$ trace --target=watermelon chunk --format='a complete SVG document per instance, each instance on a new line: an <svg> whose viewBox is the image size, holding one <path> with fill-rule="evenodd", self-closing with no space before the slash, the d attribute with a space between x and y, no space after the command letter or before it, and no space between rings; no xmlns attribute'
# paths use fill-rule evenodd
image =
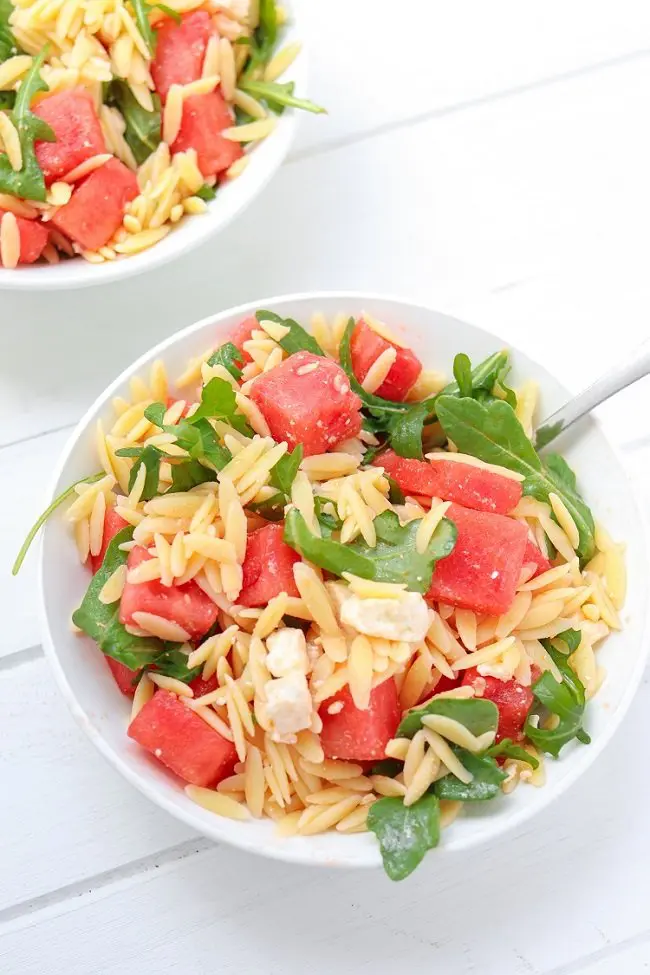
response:
<svg viewBox="0 0 650 975"><path fill-rule="evenodd" d="M360 317L351 336L350 350L353 370L358 380L362 383L371 367L381 353L390 348L395 348L397 355L396 359L383 382L375 392L378 396L395 401L403 401L408 392L417 380L422 369L422 364L412 350L398 346L382 337Z"/></svg>
<svg viewBox="0 0 650 975"><path fill-rule="evenodd" d="M106 663L116 683L123 694L129 697L134 697L136 686L134 682L138 671L132 670L120 662L108 656L105 656Z"/></svg>
<svg viewBox="0 0 650 975"><path fill-rule="evenodd" d="M163 21L157 28L156 55L151 65L151 72L156 90L164 104L172 84L185 85L197 80L201 77L206 48L210 37L213 33L213 27L210 15L206 11L196 10L182 16L180 25L170 18Z"/></svg>
<svg viewBox="0 0 650 975"><path fill-rule="evenodd" d="M515 741L523 739L523 727L528 713L533 703L533 694L531 688L521 684L516 680L502 680L492 676L482 677L476 668L466 670L461 684L474 687L476 697L483 697L494 702L497 706L499 711L499 719L496 737L496 742L505 738L510 738Z"/></svg>
<svg viewBox="0 0 650 975"><path fill-rule="evenodd" d="M35 220L30 220L16 216L20 240L20 252L19 263L24 264L32 263L40 257L48 241L48 232L44 225ZM0 222L6 211L0 209ZM0 266L2 266L2 256L0 252Z"/></svg>
<svg viewBox="0 0 650 975"><path fill-rule="evenodd" d="M218 685L218 682L216 674L205 680L200 676L195 678L189 682L189 686L192 690L195 698L198 698L217 689Z"/></svg>
<svg viewBox="0 0 650 975"><path fill-rule="evenodd" d="M456 544L451 554L437 563L433 574L432 583L426 598L469 609L481 614L499 616L508 610L514 598L522 567L527 537L527 528L515 520L502 515L475 511L453 503L445 515L457 525L458 534Z"/></svg>
<svg viewBox="0 0 650 975"><path fill-rule="evenodd" d="M360 710L354 705L350 691L347 686L321 705L319 712L323 725L320 738L326 758L356 761L377 761L385 758L386 745L395 735L401 715L396 685L393 679L387 679L372 690L368 709ZM334 713L329 712L334 705Z"/></svg>
<svg viewBox="0 0 650 975"><path fill-rule="evenodd" d="M251 339L253 330L259 329L259 323L255 317L250 317L243 320L231 331L228 340L239 349L242 354L243 361L246 363L252 361L251 355L243 349L243 343Z"/></svg>
<svg viewBox="0 0 650 975"><path fill-rule="evenodd" d="M219 90L204 94L192 95L184 100L182 122L178 135L171 148L173 153L184 151L193 148L197 153L199 169L204 176L213 176L224 172L244 154L241 145L223 137L220 133L234 124L234 120L226 103Z"/></svg>
<svg viewBox="0 0 650 975"><path fill-rule="evenodd" d="M92 156L106 152L105 142L93 100L89 92L82 88L74 88L43 98L32 110L51 127L56 137L56 142L36 141L35 152L38 163L44 174L47 185L64 176Z"/></svg>
<svg viewBox="0 0 650 975"><path fill-rule="evenodd" d="M279 365L258 377L251 388L250 397L261 410L275 440L288 442L292 448L301 442L306 456L328 451L342 441L357 434L361 428L360 399L351 389L346 375L339 365L331 360L305 351L301 351L291 356Z"/></svg>
<svg viewBox="0 0 650 975"><path fill-rule="evenodd" d="M270 599L284 591L290 596L299 596L293 574L293 565L300 560L300 556L283 541L283 526L278 524L269 524L258 529L248 535L245 560L243 564L243 586L238 599L239 604L249 607L265 606Z"/></svg>
<svg viewBox="0 0 650 975"><path fill-rule="evenodd" d="M212 787L231 772L237 757L233 743L227 740L188 708L172 693L160 690L143 706L129 726L127 735L150 752L184 781L197 786Z"/></svg>
<svg viewBox="0 0 650 975"><path fill-rule="evenodd" d="M182 585L163 586L159 580L137 584L126 582L121 598L119 619L121 623L137 626L137 622L133 618L133 614L139 612L147 612L176 623L184 629L192 640L199 640L214 624L217 617L218 609L209 597L192 580ZM135 546L129 553L127 565L129 571L152 557L143 546Z"/></svg>
<svg viewBox="0 0 650 975"><path fill-rule="evenodd" d="M532 578L552 568L552 564L542 553L536 544L529 538L525 548L523 561L524 565L532 563L536 566Z"/></svg>
<svg viewBox="0 0 650 975"><path fill-rule="evenodd" d="M383 467L386 473L396 481L404 493L438 498L454 501L468 508L507 515L517 504L523 495L521 483L513 479L473 465L450 460L423 461L401 457L389 449L372 460L375 466Z"/></svg>
<svg viewBox="0 0 650 975"><path fill-rule="evenodd" d="M96 250L108 243L122 222L125 204L138 196L139 188L135 174L117 159L111 159L88 176L76 187L69 202L58 210L52 219L52 224L86 250Z"/></svg>
<svg viewBox="0 0 650 975"><path fill-rule="evenodd" d="M106 510L104 522L102 545L99 553L96 556L90 555L91 566L93 573L96 573L101 566L108 546L115 535L129 524L121 516L117 514L114 507L111 507Z"/></svg>

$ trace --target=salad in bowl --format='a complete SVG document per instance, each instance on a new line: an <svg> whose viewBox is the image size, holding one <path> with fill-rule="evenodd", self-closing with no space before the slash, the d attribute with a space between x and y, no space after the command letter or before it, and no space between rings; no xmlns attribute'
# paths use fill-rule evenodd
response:
<svg viewBox="0 0 650 975"><path fill-rule="evenodd" d="M323 862L377 862L380 853L387 874L396 881L411 873L448 827L474 841L513 821L539 806L535 795L567 784L606 740L638 680L641 653L612 681L607 650L620 636L626 592L625 551L596 520L566 459L556 453L538 454L532 444L539 388L525 364L510 377L511 355L461 324L399 302L343 299L286 299L200 323L168 341L108 391L77 431L60 473L76 480L51 506L42 559L48 645L67 693L91 734L133 782L204 831L274 855ZM482 355L474 361L457 350L447 377L436 344L450 348L458 337ZM52 560L64 545L81 563L71 574L54 571ZM396 330L400 318L420 316L423 330Z"/></svg>

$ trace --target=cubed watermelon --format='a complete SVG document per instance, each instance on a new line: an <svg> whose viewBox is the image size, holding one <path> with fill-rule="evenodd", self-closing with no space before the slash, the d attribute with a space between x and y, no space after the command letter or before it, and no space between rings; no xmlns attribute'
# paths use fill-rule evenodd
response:
<svg viewBox="0 0 650 975"><path fill-rule="evenodd" d="M243 606L252 607L265 606L269 600L283 591L292 596L299 596L293 574L293 566L301 557L283 541L283 526L276 524L267 524L248 535L245 560L243 564L243 586L237 601Z"/></svg>
<svg viewBox="0 0 650 975"><path fill-rule="evenodd" d="M128 735L186 782L197 786L210 787L215 785L232 771L237 756L233 743L227 740L186 706L171 692L159 690L141 709L128 727Z"/></svg>
<svg viewBox="0 0 650 975"><path fill-rule="evenodd" d="M195 698L201 697L217 689L218 685L218 680L216 674L205 680L200 675L189 682L189 686L192 690Z"/></svg>
<svg viewBox="0 0 650 975"><path fill-rule="evenodd" d="M536 544L529 538L526 545L523 562L526 565L531 563L535 565L535 571L532 577L536 576L552 568L552 564L542 553Z"/></svg>
<svg viewBox="0 0 650 975"><path fill-rule="evenodd" d="M69 203L59 209L51 220L52 224L86 250L96 250L108 243L122 222L125 205L139 194L139 188L135 174L117 159L111 159L94 171L76 186Z"/></svg>
<svg viewBox="0 0 650 975"><path fill-rule="evenodd" d="M56 142L36 141L35 153L48 185L70 172L88 158L106 152L105 142L92 96L84 88L73 88L43 98L32 110L51 127L56 137Z"/></svg>
<svg viewBox="0 0 650 975"><path fill-rule="evenodd" d="M351 389L347 376L338 364L329 359L301 350L256 379L251 389L250 396L264 416L276 441L287 441L291 447L302 444L306 456L321 453L333 448L343 440L356 435L361 427L360 399Z"/></svg>
<svg viewBox="0 0 650 975"><path fill-rule="evenodd" d="M495 703L499 711L499 719L496 740L509 738L515 741L522 739L525 720L533 702L533 694L530 687L522 685L516 680L503 680L490 676L482 677L474 667L466 671L461 684L473 687L476 697L482 697Z"/></svg>
<svg viewBox="0 0 650 975"><path fill-rule="evenodd" d="M398 456L394 451L388 450L377 456L373 462L376 466L383 467L387 475L394 479L405 494L412 494L454 501L468 508L507 515L517 504L522 496L521 482L486 469L457 461L449 460L422 461Z"/></svg>
<svg viewBox="0 0 650 975"><path fill-rule="evenodd" d="M197 151L199 169L204 176L220 175L244 154L241 145L224 137L219 133L235 124L224 98L218 90L209 93L193 95L184 100L181 128L172 146L172 153L184 151L193 148Z"/></svg>
<svg viewBox="0 0 650 975"><path fill-rule="evenodd" d="M456 524L458 534L455 546L451 554L436 564L427 598L433 600L473 610L477 613L498 616L507 611L512 604L520 576L527 539L527 528L514 519L502 515L475 511L453 503L445 515Z"/></svg>
<svg viewBox="0 0 650 975"><path fill-rule="evenodd" d="M149 582L137 583L126 582L121 598L119 619L121 623L137 626L137 622L133 618L134 613L147 612L176 623L184 629L192 640L199 640L215 623L218 611L216 606L193 580L181 585L164 586L159 580ZM129 553L127 565L129 571L152 557L143 546L135 546Z"/></svg>
<svg viewBox="0 0 650 975"><path fill-rule="evenodd" d="M117 514L114 507L111 507L106 510L104 522L102 545L99 554L90 556L91 567L94 574L101 566L108 546L115 535L124 528L128 526L128 522Z"/></svg>
<svg viewBox="0 0 650 975"><path fill-rule="evenodd" d="M385 758L386 745L395 735L401 715L396 685L393 679L389 678L374 688L371 693L369 707L363 711L356 707L347 686L321 705L319 712L323 725L320 738L326 758L354 761L377 761Z"/></svg>
<svg viewBox="0 0 650 975"><path fill-rule="evenodd" d="M251 339L253 330L259 329L259 323L255 317L250 317L243 320L236 326L232 330L229 335L228 340L242 352L243 361L248 362L252 361L251 355L243 349L243 343Z"/></svg>
<svg viewBox="0 0 650 975"><path fill-rule="evenodd" d="M134 696L136 686L134 683L137 675L137 671L132 670L120 662L108 656L105 656L106 663L116 683L123 694L130 697Z"/></svg>
<svg viewBox="0 0 650 975"><path fill-rule="evenodd" d="M40 257L47 243L48 237L48 232L45 226L37 220L30 220L20 217L16 217L20 240L20 252L19 263L24 264L32 263ZM0 223L6 211L0 209ZM2 266L2 255L0 250L0 266Z"/></svg>
<svg viewBox="0 0 650 975"><path fill-rule="evenodd" d="M156 91L164 104L172 84L185 85L197 80L201 77L206 48L209 38L214 32L212 21L208 11L196 10L182 16L180 25L171 19L165 19L157 28L156 54L151 66L151 72Z"/></svg>
<svg viewBox="0 0 650 975"><path fill-rule="evenodd" d="M378 396L395 401L403 401L407 394L418 378L422 369L422 363L410 349L401 347L382 337L360 317L352 334L350 346L353 370L358 380L362 383L370 369L381 353L390 348L394 348L398 354L385 379L375 392Z"/></svg>

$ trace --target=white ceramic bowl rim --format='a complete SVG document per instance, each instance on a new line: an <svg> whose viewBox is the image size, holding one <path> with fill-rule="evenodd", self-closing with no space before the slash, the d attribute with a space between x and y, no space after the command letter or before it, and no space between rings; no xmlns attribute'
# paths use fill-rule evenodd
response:
<svg viewBox="0 0 650 975"><path fill-rule="evenodd" d="M40 558L38 587L44 650L63 694L74 717L98 749L123 776L152 801L202 834L252 852L289 862L326 866L375 867L381 862L374 838L364 834L334 837L348 845L332 850L321 836L276 840L269 831L260 839L260 823L236 823L216 817L188 801L180 790L158 782L155 774L145 774L107 741L95 718L81 704L71 686L58 654L47 608L48 581L45 552L50 523L45 528ZM609 741L627 711L641 678L648 649L650 602L648 598L647 530L642 507L637 501L630 483L626 507L635 519L636 551L641 555L632 580L638 590L636 599L638 650L624 690L605 726L589 747L575 747L559 761L563 770L560 780L527 792L535 798L508 809L505 803L523 790L488 804L478 804L485 827L479 834L462 831L468 820L462 817L446 832L440 847L428 855L432 860L443 851L468 849L513 829L537 813L568 788L593 763ZM208 316L167 338L133 363L102 393L78 423L65 448L53 475L50 498L61 490L61 481L73 451L93 420L99 416L132 375L141 371L145 365L206 327L243 319L259 308L277 309L281 313L299 318L300 311L282 306L303 304L305 316L334 301L344 308L374 309L383 305L414 319L438 316L432 309L401 299L378 294L351 292L311 292L260 299ZM625 469L617 453L603 436L599 421L590 417L586 422L590 430L614 456L620 475L625 479ZM488 332L444 316L439 316L450 328L456 325L488 340L491 347L500 340ZM514 348L515 361L529 359ZM538 365L536 373L552 378ZM70 607L63 607L67 619ZM125 749L128 740L124 731ZM597 696L590 706L598 703Z"/></svg>
<svg viewBox="0 0 650 975"><path fill-rule="evenodd" d="M221 231L257 197L283 163L292 145L301 111L288 109L278 117L275 130L252 150L249 163L241 175L220 187L214 200L208 203L208 213L194 216L173 227L168 235L149 249L123 259L94 264L79 258L64 260L54 265L40 264L8 269L0 267L0 290L43 290L76 289L93 285L101 285L124 279L165 264L187 253ZM300 94L308 92L308 51L298 17L298 4L294 1L290 20L284 29L282 44L299 40L303 46L299 55L289 68L289 75Z"/></svg>

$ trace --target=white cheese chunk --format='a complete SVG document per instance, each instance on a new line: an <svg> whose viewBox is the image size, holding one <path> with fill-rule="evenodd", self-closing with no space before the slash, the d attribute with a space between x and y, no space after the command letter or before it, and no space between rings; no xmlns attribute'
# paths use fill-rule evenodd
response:
<svg viewBox="0 0 650 975"><path fill-rule="evenodd" d="M430 611L424 599L419 593L403 592L398 598L361 598L352 594L343 604L340 612L342 621L364 635L379 637L393 641L419 642L423 639L430 625Z"/></svg>
<svg viewBox="0 0 650 975"><path fill-rule="evenodd" d="M270 634L266 641L267 651L266 665L270 673L277 678L288 676L294 672L304 674L308 672L309 666L305 637L303 631L297 628L283 627Z"/></svg>
<svg viewBox="0 0 650 975"><path fill-rule="evenodd" d="M271 728L271 735L274 741L290 743L295 742L296 733L311 726L313 705L305 674L294 672L289 676L270 680L265 684L266 712Z"/></svg>

